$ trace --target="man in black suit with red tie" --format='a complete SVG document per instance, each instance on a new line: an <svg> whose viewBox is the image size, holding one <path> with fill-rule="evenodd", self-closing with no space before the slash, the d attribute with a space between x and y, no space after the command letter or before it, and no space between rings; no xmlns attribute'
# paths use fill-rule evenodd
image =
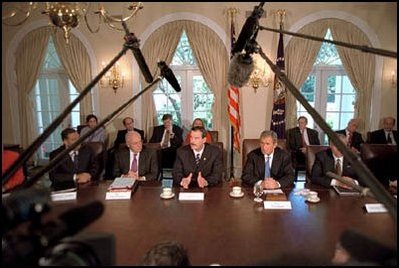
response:
<svg viewBox="0 0 399 268"><path fill-rule="evenodd" d="M197 126L191 129L190 135L191 135L189 144L181 147L177 150L176 160L174 164L173 172L172 172L175 183L186 189L192 186L203 188L207 186L212 186L221 183L222 179L223 166L222 161L222 151L217 147L206 143L206 138L207 132L203 127Z"/></svg>
<svg viewBox="0 0 399 268"><path fill-rule="evenodd" d="M64 188L69 188L76 183L81 184L99 179L94 177L97 173L98 167L94 153L89 146L81 145L77 145L70 153L60 160L56 166L49 172L49 177L52 183L52 187L57 190L61 190ZM64 145L55 150L50 153L50 161L52 160L66 148L67 148L77 141L80 137L76 130L72 128L66 128L61 133L61 135Z"/></svg>
<svg viewBox="0 0 399 268"><path fill-rule="evenodd" d="M114 175L116 177L130 177L139 180L143 181L150 180L157 180L159 171L158 164L157 153L155 149L143 147L143 144L141 136L138 132L134 131L129 131L126 135L126 146L122 148L117 149L115 154Z"/></svg>
<svg viewBox="0 0 399 268"><path fill-rule="evenodd" d="M183 129L173 123L172 114L164 114L162 118L163 125L158 126L154 127L153 134L149 142L152 143L160 143L161 149L162 168L173 168L173 165L176 158L176 150L182 145L183 141Z"/></svg>
<svg viewBox="0 0 399 268"><path fill-rule="evenodd" d="M242 181L248 184L253 185L260 180L262 181L263 188L268 189L284 188L292 185L294 181L294 175L292 167L290 154L277 146L277 134L273 131L263 131L260 136L260 148L255 149L249 153L241 177Z"/></svg>
<svg viewBox="0 0 399 268"><path fill-rule="evenodd" d="M307 128L308 119L304 116L300 116L298 119L298 126L288 130L288 147L291 153L292 160L294 168L298 166L305 166L305 156L307 149L307 145L320 145L320 141L319 138L318 133L315 129ZM295 179L297 176L297 169L295 169Z"/></svg>
<svg viewBox="0 0 399 268"><path fill-rule="evenodd" d="M336 131L336 133L345 135L347 140L347 144L348 146L353 152L358 153L360 152L360 144L364 143L364 141L361 134L360 133L356 131L358 127L359 123L357 119L353 118L348 122L347 127L347 128L342 130Z"/></svg>
<svg viewBox="0 0 399 268"><path fill-rule="evenodd" d="M383 120L383 128L372 132L370 134L370 139L367 143L376 144L388 144L397 145L398 140L399 141L398 137L398 133L396 130L392 130L395 125L395 119L392 117L385 117Z"/></svg>

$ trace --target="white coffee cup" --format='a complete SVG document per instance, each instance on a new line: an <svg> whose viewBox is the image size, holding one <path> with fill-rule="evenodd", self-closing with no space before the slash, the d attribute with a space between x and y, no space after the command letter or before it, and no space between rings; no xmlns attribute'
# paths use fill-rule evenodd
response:
<svg viewBox="0 0 399 268"><path fill-rule="evenodd" d="M241 187L239 186L234 186L232 189L232 194L237 196L240 195L241 195Z"/></svg>
<svg viewBox="0 0 399 268"><path fill-rule="evenodd" d="M164 196L168 196L172 195L172 188L166 187L164 188L163 189L163 194Z"/></svg>
<svg viewBox="0 0 399 268"><path fill-rule="evenodd" d="M309 191L307 197L309 199L314 200L318 198L318 193L315 191Z"/></svg>

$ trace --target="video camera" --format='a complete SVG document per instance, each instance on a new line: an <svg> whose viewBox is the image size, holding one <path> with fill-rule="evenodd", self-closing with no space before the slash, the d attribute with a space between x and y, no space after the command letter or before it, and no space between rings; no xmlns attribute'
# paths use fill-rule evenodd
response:
<svg viewBox="0 0 399 268"><path fill-rule="evenodd" d="M2 206L1 210L2 218L2 266L42 266L65 265L72 266L77 265L82 266L115 265L115 237L111 234L84 233L76 235L80 231L102 215L104 208L101 202L95 201L83 206L73 208L61 214L54 220L43 221L42 215L50 211L50 190L45 188L32 188L16 191L2 198Z"/></svg>

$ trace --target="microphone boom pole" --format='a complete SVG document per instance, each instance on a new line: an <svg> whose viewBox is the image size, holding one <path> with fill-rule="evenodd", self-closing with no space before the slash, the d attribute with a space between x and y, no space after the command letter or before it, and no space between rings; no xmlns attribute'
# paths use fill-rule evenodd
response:
<svg viewBox="0 0 399 268"><path fill-rule="evenodd" d="M397 206L396 202L392 196L390 196L383 186L375 177L367 167L361 160L361 159L352 152L346 146L338 137L314 108L309 104L305 98L286 76L265 54L259 45L259 53L269 66L278 78L289 90L294 96L304 107L309 113L315 121L328 136L334 144L352 164L359 177L363 178L367 185L371 188L377 199L384 204L397 223Z"/></svg>
<svg viewBox="0 0 399 268"><path fill-rule="evenodd" d="M56 118L32 144L24 151L20 155L16 161L7 169L3 175L2 182L3 186L11 177L22 165L22 164L28 160L40 146L61 123L65 118L72 110L89 92L91 88L95 86L106 73L126 52L130 48L125 45L122 49L104 68L85 88L77 97L77 98L70 103L60 115Z"/></svg>
<svg viewBox="0 0 399 268"><path fill-rule="evenodd" d="M29 187L35 183L40 177L44 175L47 171L51 170L54 166L58 164L60 160L77 146L89 136L102 126L109 121L139 97L143 94L155 84L162 79L159 77L152 81L154 82L149 84L141 91L123 104L116 110L110 114L92 129L83 135L74 143L69 147L64 150L59 154L46 166L41 169L29 180L24 183L21 187Z"/></svg>
<svg viewBox="0 0 399 268"><path fill-rule="evenodd" d="M309 35L306 35L298 33L291 32L283 30L280 30L262 26L257 27L261 30L265 30L279 33L286 34L302 38L317 41L329 43L336 45L350 48L360 50L364 52L375 54L388 57L397 58L397 52L381 49L365 46L347 43L341 41L337 41L325 39Z"/></svg>

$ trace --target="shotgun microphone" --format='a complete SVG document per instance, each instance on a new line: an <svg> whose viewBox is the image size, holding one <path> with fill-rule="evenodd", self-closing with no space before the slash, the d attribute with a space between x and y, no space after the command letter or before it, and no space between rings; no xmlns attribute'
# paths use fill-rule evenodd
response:
<svg viewBox="0 0 399 268"><path fill-rule="evenodd" d="M180 92L181 90L181 88L173 72L164 61L159 61L158 64L159 69L160 67L161 76L165 78L168 82L174 89L176 92Z"/></svg>

